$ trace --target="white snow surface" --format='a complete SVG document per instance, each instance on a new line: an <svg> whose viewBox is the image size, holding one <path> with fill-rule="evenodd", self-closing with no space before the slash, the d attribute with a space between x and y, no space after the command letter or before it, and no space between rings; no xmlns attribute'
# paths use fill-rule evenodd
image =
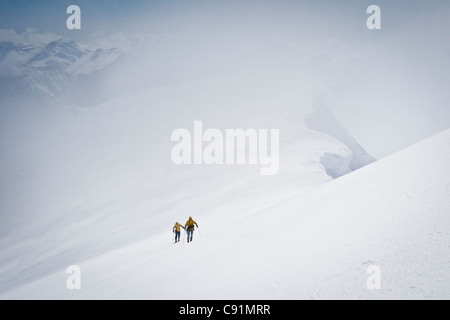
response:
<svg viewBox="0 0 450 320"><path fill-rule="evenodd" d="M237 82L233 79L218 79L158 87L132 93L91 108L78 108L10 114L0 119L0 149L3 153L0 174L0 299L214 299L449 298L450 288L450 164L450 130L335 180L329 177L320 161L326 154L347 168L353 156L352 151L343 143L325 134L308 129L301 120L310 110L300 108L298 114L292 114L293 105L305 105L297 88L302 88L302 92L314 91L315 86L300 74L292 76L290 94L281 96L275 88L278 79L257 77ZM259 176L259 166L175 166L170 160L172 130L180 128L191 130L195 120L202 120L205 128L280 128L280 170L277 176ZM191 215L200 226L192 243L172 244L172 228L176 221L184 223ZM68 290L66 268L72 265L81 266L81 290ZM377 265L381 271L381 290L369 290L366 285L368 267Z"/></svg>
<svg viewBox="0 0 450 320"><path fill-rule="evenodd" d="M329 137L303 128L298 132L303 139L286 140L282 146L285 161L278 177L261 177L245 166L189 167L169 167L169 171L144 165L155 153L155 140L150 139L148 153L143 152L140 143L130 144L134 135L146 134L143 124L134 119L135 132L120 132L120 124L130 120L124 115L102 122L91 120L102 114L102 106L87 111L88 117L79 116L71 126L66 125L56 131L64 142L59 153L66 156L67 167L46 168L47 172L60 172L65 183L79 183L78 188L72 185L55 195L59 182L47 187L51 194L40 201L55 199L55 204L40 207L62 213L53 215L53 220L32 219L27 228L17 229L1 239L0 299L384 299L449 298L450 291L450 129L444 132L333 181L318 162L322 154L333 149L344 151L346 147ZM172 244L172 227L175 221L183 223L192 215L201 228L195 232L193 243ZM68 290L66 268L70 265L80 265L82 290ZM92 153L77 160L80 171L70 172L71 151L76 141ZM381 269L381 290L369 290L366 283L370 275L366 270L374 264ZM118 100L107 105L109 114L119 111L123 101ZM126 146L129 155L141 149L141 158L118 157ZM142 114L140 107L130 104L126 114ZM75 126L85 128L75 136L67 135ZM79 199L66 195L84 189ZM104 146L106 139L112 139L111 143L121 147ZM130 163L134 164L124 170L120 162ZM108 168L100 169L108 158ZM21 190L32 193L40 190Z"/></svg>

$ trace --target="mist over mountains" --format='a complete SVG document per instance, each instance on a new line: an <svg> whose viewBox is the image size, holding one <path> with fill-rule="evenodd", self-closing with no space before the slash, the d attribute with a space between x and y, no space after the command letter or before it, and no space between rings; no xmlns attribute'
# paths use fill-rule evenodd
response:
<svg viewBox="0 0 450 320"><path fill-rule="evenodd" d="M450 7L446 2L382 1L382 29L367 29L367 4L357 1L113 1L80 0L82 29L67 29L65 3L50 1L3 1L0 8L0 299L96 299L100 298L187 299L211 299L444 298L449 296L449 211L450 205L449 130L433 135L450 127L447 84L450 73L447 18ZM173 223L183 223L190 215L200 224L192 243L173 243ZM82 272L83 290L68 290L66 269L77 265ZM371 266L381 271L381 291L366 286ZM180 268L187 267L196 281L180 282ZM271 175L260 174L269 161L275 169ZM173 154L184 155L174 162Z"/></svg>
<svg viewBox="0 0 450 320"><path fill-rule="evenodd" d="M10 104L18 104L22 103L48 105L69 105L92 106L103 101L106 97L102 95L101 79L105 70L110 67L120 59L122 55L119 49L113 48L97 48L85 45L81 45L73 41L65 39L61 39L50 42L32 42L28 43L0 42L0 89L2 106L6 107Z"/></svg>

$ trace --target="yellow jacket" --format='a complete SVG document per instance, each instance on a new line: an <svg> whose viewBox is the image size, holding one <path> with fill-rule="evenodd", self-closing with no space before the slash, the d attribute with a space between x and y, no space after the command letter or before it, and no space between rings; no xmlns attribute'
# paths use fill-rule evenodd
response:
<svg viewBox="0 0 450 320"><path fill-rule="evenodd" d="M185 229L188 230L195 230L194 224L198 229L198 224L192 219L191 219L187 221L185 225Z"/></svg>
<svg viewBox="0 0 450 320"><path fill-rule="evenodd" d="M176 230L178 232L180 232L180 228L184 228L181 224L177 223L176 223L173 228L174 232Z"/></svg>

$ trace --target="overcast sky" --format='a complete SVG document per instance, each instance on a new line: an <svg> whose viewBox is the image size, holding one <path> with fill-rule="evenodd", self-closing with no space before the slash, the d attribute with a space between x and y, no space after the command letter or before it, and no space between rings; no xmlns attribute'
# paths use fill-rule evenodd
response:
<svg viewBox="0 0 450 320"><path fill-rule="evenodd" d="M225 1L159 0L155 1L129 0L69 0L1 0L0 5L0 29L11 29L20 34L31 28L37 33L47 32L80 41L91 41L97 37L113 37L118 34L167 35L175 37L179 46L167 46L165 50L181 49L209 53L230 50L246 50L253 55L250 60L259 61L261 69L266 68L272 57L283 57L282 62L273 63L284 68L309 73L325 85L321 97L363 146L376 157L384 156L450 127L449 87L450 79L450 21L450 1L367 1L363 0L279 1ZM66 7L72 4L80 5L82 13L82 31L69 31L66 27ZM373 4L380 5L382 14L382 30L371 30L366 29L367 7ZM264 43L274 46L265 50Z"/></svg>

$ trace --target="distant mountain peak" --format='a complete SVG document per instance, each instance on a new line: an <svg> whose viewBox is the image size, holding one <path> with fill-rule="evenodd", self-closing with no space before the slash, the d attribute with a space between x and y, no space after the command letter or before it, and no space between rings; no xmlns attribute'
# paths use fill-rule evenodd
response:
<svg viewBox="0 0 450 320"><path fill-rule="evenodd" d="M11 42L0 42L0 65L6 64L10 70L6 70L0 73L0 93L5 101L19 97L28 101L48 102L55 105L78 104L80 99L89 100L87 90L92 95L96 95L95 85L99 85L98 81L94 81L98 72L106 69L121 57L121 51L114 48L102 48L80 44L72 40L60 38L61 39L44 42L36 42L24 44ZM96 97L91 101L98 102Z"/></svg>

